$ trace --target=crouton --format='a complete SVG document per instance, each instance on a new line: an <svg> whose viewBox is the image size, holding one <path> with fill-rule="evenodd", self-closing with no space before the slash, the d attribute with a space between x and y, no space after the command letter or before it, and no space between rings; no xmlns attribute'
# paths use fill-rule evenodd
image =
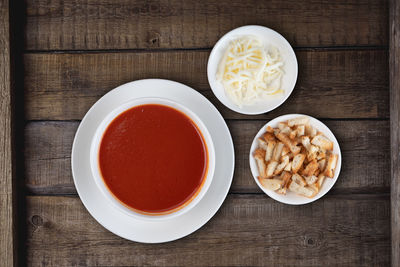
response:
<svg viewBox="0 0 400 267"><path fill-rule="evenodd" d="M272 159L273 155L274 147L275 149L276 142L275 140L271 140L270 142L269 140L267 147L265 157L265 161L268 162Z"/></svg>
<svg viewBox="0 0 400 267"><path fill-rule="evenodd" d="M281 188L284 182L285 181L283 181L279 179L273 178L275 179L269 179L258 177L258 180L262 186L266 189L271 190L277 190Z"/></svg>
<svg viewBox="0 0 400 267"><path fill-rule="evenodd" d="M319 148L317 146L311 145L309 151L308 149L307 157L308 161L311 161L317 158L317 154L319 150Z"/></svg>
<svg viewBox="0 0 400 267"><path fill-rule="evenodd" d="M289 162L289 156L285 155L287 156L283 156L282 159L281 163L279 163L279 164L276 168L274 172L274 175L277 175L281 173Z"/></svg>
<svg viewBox="0 0 400 267"><path fill-rule="evenodd" d="M333 142L329 140L329 139L322 135L317 135L312 139L311 144L312 144L321 148L325 150L332 150L333 148Z"/></svg>
<svg viewBox="0 0 400 267"><path fill-rule="evenodd" d="M305 180L308 185L311 185L317 182L318 178L317 176L311 175L312 176L308 176L304 177Z"/></svg>
<svg viewBox="0 0 400 267"><path fill-rule="evenodd" d="M292 127L296 125L301 125L308 124L309 120L309 118L304 116L300 117L299 117L292 119L288 120L288 124L291 128Z"/></svg>
<svg viewBox="0 0 400 267"><path fill-rule="evenodd" d="M317 184L320 190L322 187L323 183L325 179L325 176L322 174L321 173L318 177Z"/></svg>
<svg viewBox="0 0 400 267"><path fill-rule="evenodd" d="M256 161L259 173L259 175L263 178L267 177L266 176L266 165L264 160L265 156L265 150L261 149L256 149L254 152L254 157Z"/></svg>
<svg viewBox="0 0 400 267"><path fill-rule="evenodd" d="M319 169L321 171L323 171L325 169L326 161L327 160L323 159L318 161Z"/></svg>
<svg viewBox="0 0 400 267"><path fill-rule="evenodd" d="M291 172L292 170L291 166L292 168L292 162L290 162L285 166L284 171Z"/></svg>
<svg viewBox="0 0 400 267"><path fill-rule="evenodd" d="M292 130L289 134L289 138L293 140L296 138L297 134L297 130Z"/></svg>
<svg viewBox="0 0 400 267"><path fill-rule="evenodd" d="M264 134L263 137L265 140L265 141L269 142L272 141L276 141L275 135L272 133L267 132L267 133Z"/></svg>
<svg viewBox="0 0 400 267"><path fill-rule="evenodd" d="M282 150L282 152L281 156L285 156L285 155L289 154L290 150L287 146L284 146Z"/></svg>
<svg viewBox="0 0 400 267"><path fill-rule="evenodd" d="M267 150L267 143L263 138L259 138L257 139L258 141L259 147L264 150Z"/></svg>
<svg viewBox="0 0 400 267"><path fill-rule="evenodd" d="M298 125L296 129L297 133L297 137L300 137L304 135L305 133L305 126L303 125Z"/></svg>
<svg viewBox="0 0 400 267"><path fill-rule="evenodd" d="M305 158L305 155L303 154L300 154L296 155L293 159L291 168L293 173L297 173L301 167Z"/></svg>
<svg viewBox="0 0 400 267"><path fill-rule="evenodd" d="M302 186L306 186L307 183L306 182L303 177L296 173L297 174L293 174L292 177L291 177L294 182Z"/></svg>
<svg viewBox="0 0 400 267"><path fill-rule="evenodd" d="M316 160L312 160L314 161L309 162L302 173L302 175L306 176L310 176L314 174L313 173L317 170L319 166L317 161Z"/></svg>
<svg viewBox="0 0 400 267"><path fill-rule="evenodd" d="M310 140L308 136L302 136L301 138L301 142L303 146L304 146L307 151L309 151L311 146Z"/></svg>
<svg viewBox="0 0 400 267"><path fill-rule="evenodd" d="M279 161L281 157L282 152L284 145L284 144L280 142L278 143L277 143L274 149L273 156L274 157L272 157L274 161Z"/></svg>
<svg viewBox="0 0 400 267"><path fill-rule="evenodd" d="M276 161L270 161L267 166L266 173L265 177L266 176L268 178L272 177L276 168L278 164L278 162Z"/></svg>
<svg viewBox="0 0 400 267"><path fill-rule="evenodd" d="M317 130L312 126L308 124L306 125L305 126L305 135L309 135L307 136L313 137L317 134Z"/></svg>
<svg viewBox="0 0 400 267"><path fill-rule="evenodd" d="M290 139L287 135L280 133L276 135L276 137L289 148L292 153L296 155L296 154L300 153L300 150L301 148L295 145L295 143L291 140Z"/></svg>
<svg viewBox="0 0 400 267"><path fill-rule="evenodd" d="M332 178L333 178L334 174L334 171L336 167L338 157L339 156L335 154L331 154L328 159L324 173L324 175L329 177Z"/></svg>
<svg viewBox="0 0 400 267"><path fill-rule="evenodd" d="M325 159L326 157L326 150L322 149L319 149L318 153L317 154L317 160Z"/></svg>
<svg viewBox="0 0 400 267"><path fill-rule="evenodd" d="M283 182L282 186L281 187L277 192L277 193L282 194L286 194L287 188L289 185L290 179L291 181L290 177L291 179L291 174L288 172L285 171L281 174L280 178Z"/></svg>
<svg viewBox="0 0 400 267"><path fill-rule="evenodd" d="M289 186L289 190L303 196L310 198L314 197L318 192L314 189L310 187L306 186L306 187L300 185L294 182L291 182Z"/></svg>

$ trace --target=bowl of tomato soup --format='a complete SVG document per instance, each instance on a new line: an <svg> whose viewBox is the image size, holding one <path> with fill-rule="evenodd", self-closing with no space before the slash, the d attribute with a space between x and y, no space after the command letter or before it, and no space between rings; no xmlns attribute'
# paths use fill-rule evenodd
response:
<svg viewBox="0 0 400 267"><path fill-rule="evenodd" d="M213 177L215 165L215 152L211 136L206 127L199 117L187 107L174 101L163 98L140 98L128 102L116 108L108 114L99 126L94 137L91 147L91 168L97 185L103 194L109 201L115 207L130 215L144 219L153 220L167 219L183 214L195 206L207 192Z"/></svg>

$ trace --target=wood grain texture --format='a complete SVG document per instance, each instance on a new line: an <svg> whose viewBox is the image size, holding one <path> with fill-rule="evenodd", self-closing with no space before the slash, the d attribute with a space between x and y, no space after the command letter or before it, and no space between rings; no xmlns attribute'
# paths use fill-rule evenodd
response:
<svg viewBox="0 0 400 267"><path fill-rule="evenodd" d="M9 0L0 0L0 262L2 266L16 266L16 262L17 258L15 254L16 253L15 234L15 215L14 217L15 199L13 169L12 124L12 102L10 55L10 43L9 20Z"/></svg>
<svg viewBox="0 0 400 267"><path fill-rule="evenodd" d="M25 49L33 50L140 49L163 48L211 48L221 36L231 29L245 25L264 25L277 31L287 38L292 45L309 47L324 46L372 46L388 44L387 30L388 26L387 18L388 2L379 0L357 0L343 1L311 0L299 2L295 0L285 1L274 0L266 1L249 1L233 0L215 1L211 0L201 1L162 0L156 1L100 0L28 0L26 6L27 18L25 36Z"/></svg>
<svg viewBox="0 0 400 267"><path fill-rule="evenodd" d="M25 97L26 117L30 120L60 120L81 119L87 111L99 98L112 89L124 83L134 80L146 78L161 78L175 80L191 86L207 97L221 112L226 119L241 119L256 118L260 119L273 118L284 113L304 113L321 118L388 118L389 114L387 55L387 50L338 50L320 51L308 50L306 51L297 51L299 66L299 72L297 84L291 96L281 107L269 113L256 116L248 116L239 114L228 109L218 101L210 89L207 78L206 69L209 51L145 52L143 53L102 53L80 54L28 54L24 55L25 73Z"/></svg>
<svg viewBox="0 0 400 267"><path fill-rule="evenodd" d="M92 218L77 197L54 197L36 196L27 198L28 213L26 218L28 230L27 250L29 266L212 266L370 266L387 266L390 261L390 202L388 196L370 195L329 196L309 205L295 206L281 204L263 195L229 195L216 215L198 231L178 241L162 244L143 244L127 241L106 230Z"/></svg>
<svg viewBox="0 0 400 267"><path fill-rule="evenodd" d="M389 121L324 121L336 136L341 146L343 160L341 174L333 190L341 192L387 192L390 184L389 177L389 159L390 155L389 140ZM70 156L73 138L79 122L31 122L26 125L25 132L25 163L26 169L25 182L30 192L34 194L76 194L71 175L70 162ZM250 193L262 193L253 180L248 163L248 155L252 140L260 128L264 125L266 121L233 121L228 122L235 146L236 166L231 192Z"/></svg>
<svg viewBox="0 0 400 267"><path fill-rule="evenodd" d="M391 6L390 13L390 59L389 63L390 71L390 121L391 143L391 208L392 242L392 266L400 266L400 147L400 75L399 77L400 69L400 1L396 0L389 1Z"/></svg>

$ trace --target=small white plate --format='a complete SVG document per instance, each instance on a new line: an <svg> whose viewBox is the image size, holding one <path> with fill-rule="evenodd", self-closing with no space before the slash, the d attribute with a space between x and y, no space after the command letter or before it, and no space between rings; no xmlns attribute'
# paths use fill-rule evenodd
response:
<svg viewBox="0 0 400 267"><path fill-rule="evenodd" d="M253 115L268 112L276 108L286 101L292 92L296 83L298 72L298 65L295 53L287 40L277 32L267 27L252 25L237 28L225 34L215 45L209 57L207 69L208 80L212 90L216 97L228 108L239 113ZM241 108L235 104L226 95L223 85L217 80L216 75L218 68L218 66L230 42L238 38L249 35L258 37L263 42L266 48L267 46L272 45L278 48L284 63L283 69L285 73L282 78L282 88L284 91L284 95L274 96L267 100L251 105L244 106Z"/></svg>
<svg viewBox="0 0 400 267"><path fill-rule="evenodd" d="M280 202L287 204L295 205L306 204L317 200L326 194L333 186L337 180L341 169L341 163L342 159L341 152L338 141L337 140L329 128L325 124L318 120L310 116L299 114L288 114L276 118L270 121L261 128L255 137L252 143L249 156L250 166L251 171L254 179L258 186L270 197ZM279 122L283 122L301 116L307 116L310 120L310 124L314 127L321 132L334 143L333 153L338 154L338 159L337 164L333 178L326 178L321 189L315 197L311 198L300 196L288 190L286 195L279 194L274 191L266 189L260 184L257 178L259 174L257 166L253 156L254 151L258 147L258 143L257 139L263 135L266 131L266 127L270 126L277 129Z"/></svg>
<svg viewBox="0 0 400 267"><path fill-rule="evenodd" d="M94 104L84 117L76 133L73 144L71 161L72 167L72 172L76 189L84 205L91 215L104 227L118 236L134 241L146 243L158 243L172 241L188 235L197 230L213 217L224 201L231 185L234 169L234 149L232 139L228 128L224 120L216 108L202 95L188 86L172 81L157 79L150 79L136 81L122 85L109 92ZM99 125L111 111L130 100L145 97L158 97L167 98L189 107L203 122L207 128L214 142L215 154L215 170L211 185L206 193L199 203L187 212L176 217L160 221L151 221L139 219L129 215L116 208L101 192L95 181L90 165L90 150L92 140Z"/></svg>

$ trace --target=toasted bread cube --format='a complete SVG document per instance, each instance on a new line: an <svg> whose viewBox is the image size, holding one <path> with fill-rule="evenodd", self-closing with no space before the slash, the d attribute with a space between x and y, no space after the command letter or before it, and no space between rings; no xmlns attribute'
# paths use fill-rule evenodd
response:
<svg viewBox="0 0 400 267"><path fill-rule="evenodd" d="M308 149L307 157L308 161L311 161L317 158L317 154L319 150L319 148L317 146L311 145L309 151Z"/></svg>
<svg viewBox="0 0 400 267"><path fill-rule="evenodd" d="M321 172L325 169L326 161L326 159L323 159L318 161L319 169Z"/></svg>
<svg viewBox="0 0 400 267"><path fill-rule="evenodd" d="M317 182L318 178L317 176L311 175L312 176L308 176L304 177L305 180L308 185L311 185Z"/></svg>
<svg viewBox="0 0 400 267"><path fill-rule="evenodd" d="M304 116L300 117L299 117L292 119L288 120L288 124L291 128L292 127L296 125L301 125L308 124L309 120L309 118Z"/></svg>
<svg viewBox="0 0 400 267"><path fill-rule="evenodd" d="M303 162L303 166L308 164L309 162L307 158L307 156L306 156ZM305 155L307 154L303 151L300 153Z"/></svg>
<svg viewBox="0 0 400 267"><path fill-rule="evenodd" d="M316 135L312 140L311 142L312 144L321 148L325 150L332 150L333 148L333 142L329 140L329 139L322 135Z"/></svg>
<svg viewBox="0 0 400 267"><path fill-rule="evenodd" d="M279 122L278 124L278 128L281 132L286 126L287 128L287 124L283 122Z"/></svg>
<svg viewBox="0 0 400 267"><path fill-rule="evenodd" d="M266 177L268 178L272 177L276 168L278 164L278 162L273 160L269 162L267 166L266 173Z"/></svg>
<svg viewBox="0 0 400 267"><path fill-rule="evenodd" d="M265 156L265 150L259 148L255 150L253 155L256 161L259 173L259 175L263 178L267 177L266 176L266 165L264 160Z"/></svg>
<svg viewBox="0 0 400 267"><path fill-rule="evenodd" d="M307 186L307 187L311 188L316 192L315 195L319 192L319 186L315 183Z"/></svg>
<svg viewBox="0 0 400 267"><path fill-rule="evenodd" d="M304 147L307 151L309 151L311 146L310 140L308 136L302 136L301 138L301 142Z"/></svg>
<svg viewBox="0 0 400 267"><path fill-rule="evenodd" d="M290 127L286 124L286 123L282 122L278 124L278 128L281 133L285 134L289 134L291 131Z"/></svg>
<svg viewBox="0 0 400 267"><path fill-rule="evenodd" d="M260 148L264 150L267 150L267 142L262 138L258 138L257 140Z"/></svg>
<svg viewBox="0 0 400 267"><path fill-rule="evenodd" d="M274 149L273 156L273 160L275 161L279 161L281 157L282 152L284 145L284 144L280 142L278 143L277 144Z"/></svg>
<svg viewBox="0 0 400 267"><path fill-rule="evenodd" d="M313 137L317 135L317 130L312 126L308 124L306 125L305 126L305 135L309 135L307 136Z"/></svg>
<svg viewBox="0 0 400 267"><path fill-rule="evenodd" d="M273 140L268 142L267 148L265 156L265 161L267 162L271 161L273 157L273 153L276 143L277 142Z"/></svg>
<svg viewBox="0 0 400 267"><path fill-rule="evenodd" d="M334 171L336 167L338 156L337 154L330 154L328 159L324 173L324 175L329 177L332 178L333 178L334 174Z"/></svg>
<svg viewBox="0 0 400 267"><path fill-rule="evenodd" d="M297 173L300 169L301 168L305 158L305 155L303 154L300 154L296 155L293 159L291 166L292 170L293 173Z"/></svg>
<svg viewBox="0 0 400 267"><path fill-rule="evenodd" d="M280 179L284 181L283 187L287 187L290 180L292 176L293 175L289 172L283 171L280 176Z"/></svg>
<svg viewBox="0 0 400 267"><path fill-rule="evenodd" d="M291 176L293 177L291 177L294 182L302 186L306 186L307 183L306 183L305 179L301 176L298 174L296 173Z"/></svg>
<svg viewBox="0 0 400 267"><path fill-rule="evenodd" d="M306 167L302 173L302 175L306 176L310 176L314 174L313 173L317 170L319 166L317 161L316 160L312 160L314 161L309 162Z"/></svg>
<svg viewBox="0 0 400 267"><path fill-rule="evenodd" d="M281 188L284 182L285 181L283 181L279 179L269 179L258 177L258 180L263 187L269 190L273 190L273 191L277 190Z"/></svg>
<svg viewBox="0 0 400 267"><path fill-rule="evenodd" d="M275 136L280 133L280 130L276 128L274 130L274 134L273 132L274 136Z"/></svg>
<svg viewBox="0 0 400 267"><path fill-rule="evenodd" d="M266 132L268 133L264 133L263 135L263 139L264 138L266 142L275 141L276 141L275 135L272 133Z"/></svg>
<svg viewBox="0 0 400 267"><path fill-rule="evenodd" d="M323 149L319 149L318 153L317 154L317 160L325 159L326 157L326 151Z"/></svg>
<svg viewBox="0 0 400 267"><path fill-rule="evenodd" d="M300 137L304 135L305 133L305 125L298 125L296 129L297 131L297 137Z"/></svg>
<svg viewBox="0 0 400 267"><path fill-rule="evenodd" d="M297 130L292 130L289 134L289 138L293 140L296 138L297 134Z"/></svg>
<svg viewBox="0 0 400 267"><path fill-rule="evenodd" d="M281 156L284 156L289 154L290 150L286 145L285 145L282 150L282 152Z"/></svg>
<svg viewBox="0 0 400 267"><path fill-rule="evenodd" d="M282 188L277 191L277 193L282 194L286 194L286 191L289 185L291 179L289 178L291 178L291 174L288 172L284 172L286 171L282 172L281 177L280 175L280 180L282 180L283 181Z"/></svg>
<svg viewBox="0 0 400 267"><path fill-rule="evenodd" d="M318 177L317 186L318 184L319 189L321 189L324 181L325 180L325 176L321 173Z"/></svg>
<svg viewBox="0 0 400 267"><path fill-rule="evenodd" d="M279 163L279 164L276 168L274 172L275 175L277 175L281 173L289 162L289 156L287 155L285 156L283 156L282 159L281 163Z"/></svg>
<svg viewBox="0 0 400 267"><path fill-rule="evenodd" d="M285 166L284 171L291 172L292 168L291 170L292 162L287 162L289 163Z"/></svg>
<svg viewBox="0 0 400 267"><path fill-rule="evenodd" d="M300 174L304 171L304 166L306 165L302 164L300 167L300 169L296 172Z"/></svg>
<svg viewBox="0 0 400 267"><path fill-rule="evenodd" d="M292 153L296 155L296 154L300 153L300 150L301 148L297 146L296 145L287 135L280 133L279 132L276 137L289 148Z"/></svg>
<svg viewBox="0 0 400 267"><path fill-rule="evenodd" d="M303 196L310 198L314 197L318 192L313 188L306 186L302 186L296 183L297 182L291 182L289 186L289 190Z"/></svg>
<svg viewBox="0 0 400 267"><path fill-rule="evenodd" d="M275 132L274 131L274 129L270 126L268 125L266 129L266 132L271 133Z"/></svg>

